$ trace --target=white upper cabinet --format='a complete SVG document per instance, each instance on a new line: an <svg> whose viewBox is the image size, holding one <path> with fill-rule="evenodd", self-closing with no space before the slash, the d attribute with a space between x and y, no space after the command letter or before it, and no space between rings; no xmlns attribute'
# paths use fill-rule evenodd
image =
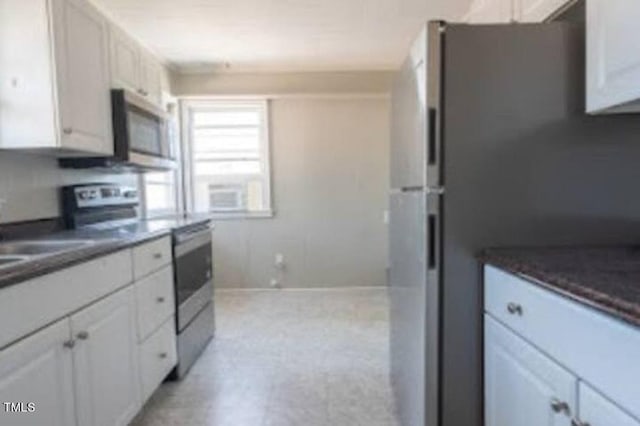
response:
<svg viewBox="0 0 640 426"><path fill-rule="evenodd" d="M108 50L108 29L107 22L97 10L84 0L54 0L53 9L57 77L60 121L62 136L61 144L65 149L110 154L114 151L111 135L110 104L109 84L110 80Z"/></svg>
<svg viewBox="0 0 640 426"><path fill-rule="evenodd" d="M466 17L465 21L469 23L485 24L506 23L513 21L513 8L511 0L474 0Z"/></svg>
<svg viewBox="0 0 640 426"><path fill-rule="evenodd" d="M609 113L640 112L640 2L636 0L588 0L587 8L587 113Z"/></svg>
<svg viewBox="0 0 640 426"><path fill-rule="evenodd" d="M141 94L149 101L157 105L161 105L162 101L162 74L163 72L162 65L150 55L143 54L141 62L141 85L140 83Z"/></svg>
<svg viewBox="0 0 640 426"><path fill-rule="evenodd" d="M160 106L162 102L162 85L163 67L153 56L148 53L134 40L123 31L111 24L110 34L111 80L111 87L125 89L134 92L156 105Z"/></svg>
<svg viewBox="0 0 640 426"><path fill-rule="evenodd" d="M63 154L98 154L111 155L113 151L110 114L108 36L106 20L85 0L0 0L0 148L53 150Z"/></svg>
<svg viewBox="0 0 640 426"><path fill-rule="evenodd" d="M140 49L137 43L114 25L110 25L110 43L111 65L112 88L122 88L134 91L140 90Z"/></svg>

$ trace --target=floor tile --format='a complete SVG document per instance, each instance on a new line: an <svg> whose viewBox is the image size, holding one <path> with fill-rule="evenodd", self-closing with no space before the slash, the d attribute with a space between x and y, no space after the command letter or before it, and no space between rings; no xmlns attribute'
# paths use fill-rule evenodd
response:
<svg viewBox="0 0 640 426"><path fill-rule="evenodd" d="M134 422L135 426L299 426L396 426L388 376L388 302L386 289L374 288L352 288L354 289L222 291L216 292L216 337L183 381L166 383L155 393Z"/></svg>

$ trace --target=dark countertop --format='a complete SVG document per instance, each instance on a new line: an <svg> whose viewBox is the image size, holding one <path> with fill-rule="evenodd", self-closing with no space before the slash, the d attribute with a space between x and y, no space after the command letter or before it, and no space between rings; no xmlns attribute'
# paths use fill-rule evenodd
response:
<svg viewBox="0 0 640 426"><path fill-rule="evenodd" d="M499 268L581 303L585 304L635 326L640 326L640 247L612 247L568 248L537 248L487 249L478 257L485 263Z"/></svg>
<svg viewBox="0 0 640 426"><path fill-rule="evenodd" d="M0 268L0 289L12 285L16 284L103 256L159 238L170 235L172 230L184 228L209 222L210 218L206 216L177 216L174 217L141 221L116 227L106 228L86 228L75 230L61 230L37 236L37 238L28 238L24 232L19 240L88 240L92 243L71 250L45 255L35 256L25 261L19 262Z"/></svg>

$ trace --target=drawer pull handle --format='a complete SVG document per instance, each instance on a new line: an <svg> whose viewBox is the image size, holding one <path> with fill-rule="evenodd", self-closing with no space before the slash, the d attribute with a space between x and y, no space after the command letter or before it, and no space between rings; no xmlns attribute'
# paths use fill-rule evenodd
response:
<svg viewBox="0 0 640 426"><path fill-rule="evenodd" d="M570 409L569 404L556 398L552 398L551 403L551 407L554 413L564 413L568 415L570 414Z"/></svg>
<svg viewBox="0 0 640 426"><path fill-rule="evenodd" d="M163 297L157 297L157 299L156 299L158 303L163 303L165 302L165 298Z"/></svg>
<svg viewBox="0 0 640 426"><path fill-rule="evenodd" d="M522 316L523 314L523 309L521 305L512 302L507 305L507 309L510 314Z"/></svg>
<svg viewBox="0 0 640 426"><path fill-rule="evenodd" d="M161 353L159 355L160 360L161 359L166 359L168 356L169 355L165 352Z"/></svg>
<svg viewBox="0 0 640 426"><path fill-rule="evenodd" d="M154 259L161 259L162 257L162 253L154 253L153 256Z"/></svg>
<svg viewBox="0 0 640 426"><path fill-rule="evenodd" d="M573 418L571 421L571 426L590 426L590 424L586 422L583 422L577 419Z"/></svg>
<svg viewBox="0 0 640 426"><path fill-rule="evenodd" d="M63 343L63 347L68 349L72 349L75 345L75 340L71 339L69 340L68 340Z"/></svg>
<svg viewBox="0 0 640 426"><path fill-rule="evenodd" d="M87 340L89 337L89 333L86 331L82 331L78 333L77 333L76 337L81 340Z"/></svg>

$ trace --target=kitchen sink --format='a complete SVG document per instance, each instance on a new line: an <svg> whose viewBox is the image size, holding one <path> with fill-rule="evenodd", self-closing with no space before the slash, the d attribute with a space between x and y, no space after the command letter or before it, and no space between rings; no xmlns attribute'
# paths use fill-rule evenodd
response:
<svg viewBox="0 0 640 426"><path fill-rule="evenodd" d="M23 261L28 260L28 256L0 256L0 269Z"/></svg>
<svg viewBox="0 0 640 426"><path fill-rule="evenodd" d="M65 240L51 241L44 240L40 241L20 241L0 243L0 263L4 257L5 262L15 262L14 258L18 258L21 256L36 256L57 253L76 249L93 244L92 240ZM14 256L12 258L5 256Z"/></svg>

